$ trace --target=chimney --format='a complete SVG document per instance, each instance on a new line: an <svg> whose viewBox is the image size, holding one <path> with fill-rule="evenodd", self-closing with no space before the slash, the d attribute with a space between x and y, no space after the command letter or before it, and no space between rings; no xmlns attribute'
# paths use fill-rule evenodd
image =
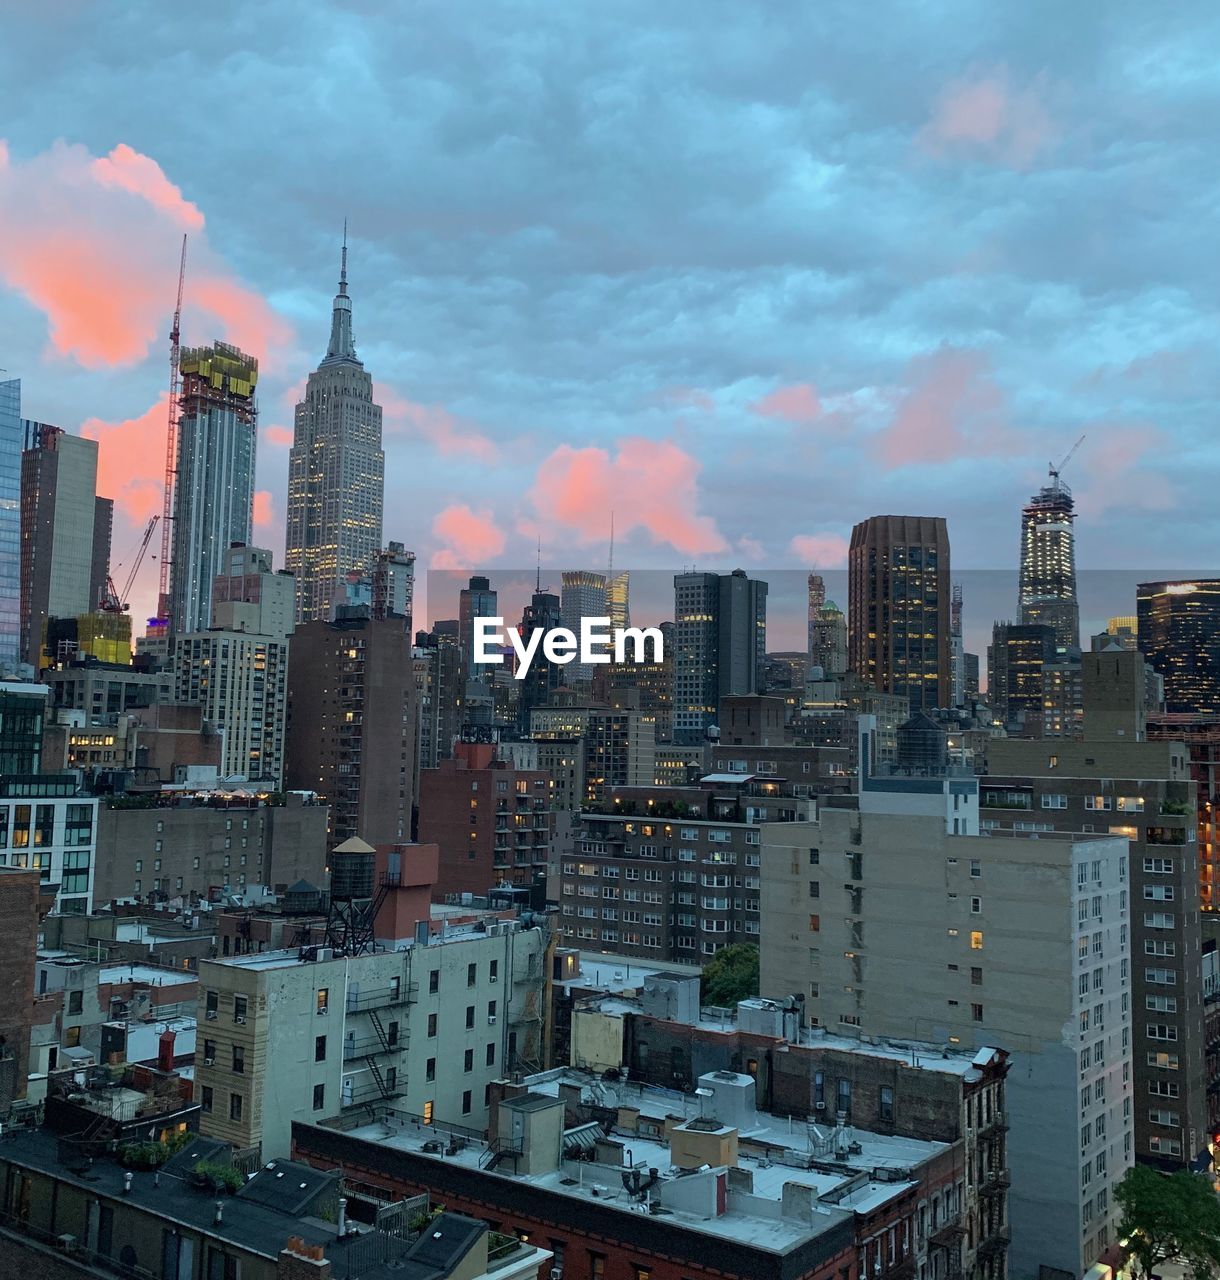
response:
<svg viewBox="0 0 1220 1280"><path fill-rule="evenodd" d="M173 1074L174 1066L176 1033L171 1029L167 1029L160 1034L158 1044L158 1070L165 1074Z"/></svg>
<svg viewBox="0 0 1220 1280"><path fill-rule="evenodd" d="M331 1262L325 1258L323 1248L319 1245L307 1245L298 1237L291 1237L280 1252L276 1272L277 1280L331 1280Z"/></svg>

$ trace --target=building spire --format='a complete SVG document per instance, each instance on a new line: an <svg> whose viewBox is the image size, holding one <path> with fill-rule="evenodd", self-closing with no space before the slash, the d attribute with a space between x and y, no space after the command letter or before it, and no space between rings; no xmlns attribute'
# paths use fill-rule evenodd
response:
<svg viewBox="0 0 1220 1280"><path fill-rule="evenodd" d="M333 300L332 323L330 338L324 364L342 361L360 364L354 345L352 334L352 303L347 291L347 222L345 217L344 223L341 256L341 267L338 291Z"/></svg>

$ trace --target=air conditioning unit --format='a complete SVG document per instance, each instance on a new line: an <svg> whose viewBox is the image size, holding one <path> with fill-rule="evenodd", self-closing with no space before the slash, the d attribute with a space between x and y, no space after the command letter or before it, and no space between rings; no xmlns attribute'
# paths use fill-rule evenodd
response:
<svg viewBox="0 0 1220 1280"><path fill-rule="evenodd" d="M492 983L498 983L498 975L491 975L488 980Z"/></svg>
<svg viewBox="0 0 1220 1280"><path fill-rule="evenodd" d="M245 1025L246 1021L245 1016L237 1015L235 1018L235 1023L238 1025Z"/></svg>
<svg viewBox="0 0 1220 1280"><path fill-rule="evenodd" d="M495 1025L497 1020L497 1016L493 1014L488 1016L487 1020L489 1025Z"/></svg>
<svg viewBox="0 0 1220 1280"><path fill-rule="evenodd" d="M316 1011L318 1016L324 1016L328 1014L328 1006L319 1007Z"/></svg>
<svg viewBox="0 0 1220 1280"><path fill-rule="evenodd" d="M819 1101L815 1103L815 1109L820 1112L825 1111L826 1107L826 1103L823 1101Z"/></svg>
<svg viewBox="0 0 1220 1280"><path fill-rule="evenodd" d="M218 1010L210 1009L206 1011L205 1016L207 1020L216 1020L218 1015Z"/></svg>
<svg viewBox="0 0 1220 1280"><path fill-rule="evenodd" d="M215 1059L211 1057L203 1058L203 1065L206 1067L213 1067Z"/></svg>

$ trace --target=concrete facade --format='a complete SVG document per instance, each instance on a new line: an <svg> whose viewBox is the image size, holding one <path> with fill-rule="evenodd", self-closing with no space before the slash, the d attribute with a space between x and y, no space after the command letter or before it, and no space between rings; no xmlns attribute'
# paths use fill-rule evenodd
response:
<svg viewBox="0 0 1220 1280"><path fill-rule="evenodd" d="M326 948L269 952L200 963L196 1097L202 1105L201 1131L245 1147L258 1147L263 1160L288 1155L293 1121L316 1123L374 1103L423 1120L482 1131L487 1125L490 1082L543 1057L547 937L540 928L522 929L510 921L483 930L457 930L393 951L336 959Z"/></svg>
<svg viewBox="0 0 1220 1280"><path fill-rule="evenodd" d="M301 878L320 885L326 882L327 848L327 814L325 806L290 795L285 805L268 805L255 801L235 801L226 806L199 804L176 805L169 803L146 808L111 807L103 802L98 821L98 866L94 885L96 901L149 895L171 898L193 893L206 896L210 889L227 885L239 892L249 885L267 885L279 893Z"/></svg>
<svg viewBox="0 0 1220 1280"><path fill-rule="evenodd" d="M824 807L815 822L768 825L762 829L762 911L769 928L762 938L761 991L765 997L801 996L811 1025L858 1037L901 1037L973 1047L996 1046L1011 1053L1012 1067L1007 1088L1013 1276L1036 1276L1042 1264L1080 1275L1115 1241L1118 1212L1112 1190L1133 1160L1127 851L1125 841L1113 837L950 834L974 823L927 812L862 812L857 808Z"/></svg>

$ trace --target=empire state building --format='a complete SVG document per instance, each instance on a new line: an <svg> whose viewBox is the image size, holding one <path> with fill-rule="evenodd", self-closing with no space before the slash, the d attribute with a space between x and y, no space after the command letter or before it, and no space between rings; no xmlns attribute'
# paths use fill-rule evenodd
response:
<svg viewBox="0 0 1220 1280"><path fill-rule="evenodd" d="M293 444L290 453L285 566L295 577L295 623L328 620L349 572L369 570L382 543L384 466L381 407L373 401L373 380L356 354L352 333L352 301L348 294L346 239L345 235L338 294L334 297L330 338L325 357L308 379L304 399L296 405Z"/></svg>

